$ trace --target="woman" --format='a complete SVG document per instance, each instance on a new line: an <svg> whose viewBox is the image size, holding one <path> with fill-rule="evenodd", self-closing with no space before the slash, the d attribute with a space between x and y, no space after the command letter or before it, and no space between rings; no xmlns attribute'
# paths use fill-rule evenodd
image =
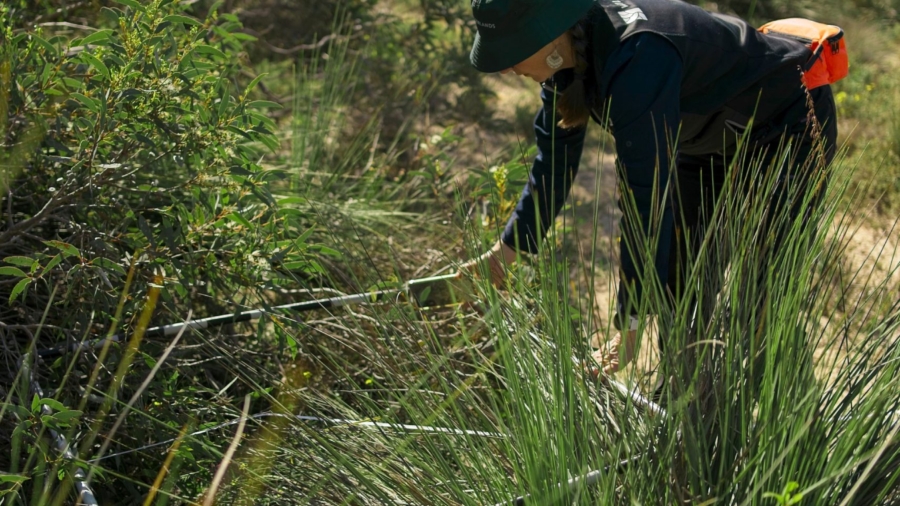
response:
<svg viewBox="0 0 900 506"><path fill-rule="evenodd" d="M835 106L829 85L807 91L801 84L800 66L808 61L812 53L799 41L761 34L738 18L711 13L677 0L474 0L472 6L478 32L471 53L471 63L482 72L516 73L542 83L543 106L534 123L538 151L527 186L499 241L485 254L463 266L472 272L479 263L487 262L495 284L503 282L505 266L515 261L518 251L533 253L564 203L579 165L587 121L601 119L614 135L619 178L636 205L638 219L622 220L616 327L627 335L616 334L607 350L593 354L606 373L612 373L634 357L637 314L643 292L639 274L642 264L653 270L673 301L679 298L689 265L682 265L697 249L705 220L721 190L728 163L742 136L764 161L770 161L786 138L792 138L794 164L785 164L780 179L807 185L813 178L800 176L799 162L818 157L817 166L824 167L833 157L836 135ZM654 257L643 260L631 255L637 236L659 237ZM664 196L665 187L679 189Z"/></svg>

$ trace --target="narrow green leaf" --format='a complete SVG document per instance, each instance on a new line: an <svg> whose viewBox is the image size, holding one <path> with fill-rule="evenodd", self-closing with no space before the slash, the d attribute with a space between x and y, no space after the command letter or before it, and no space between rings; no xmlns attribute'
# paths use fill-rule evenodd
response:
<svg viewBox="0 0 900 506"><path fill-rule="evenodd" d="M99 101L88 97L80 93L71 93L70 97L83 105L93 112L100 113L100 106Z"/></svg>
<svg viewBox="0 0 900 506"><path fill-rule="evenodd" d="M31 425L29 420L24 420L18 424L15 428L12 433L12 439L14 440L23 436ZM28 412L25 417L29 417L32 415ZM16 408L24 409L19 406ZM18 409L14 411L18 413Z"/></svg>
<svg viewBox="0 0 900 506"><path fill-rule="evenodd" d="M48 65L44 64L41 73L40 71L39 81L42 87L46 87L53 70L52 65Z"/></svg>
<svg viewBox="0 0 900 506"><path fill-rule="evenodd" d="M145 12L145 7L135 0L113 0L117 3L128 6L137 11Z"/></svg>
<svg viewBox="0 0 900 506"><path fill-rule="evenodd" d="M255 77L248 85L245 89L244 94L248 94L256 87L263 77L267 75L267 73L263 73Z"/></svg>
<svg viewBox="0 0 900 506"><path fill-rule="evenodd" d="M60 428L59 424L53 415L42 415L40 418L42 423L48 427L55 430Z"/></svg>
<svg viewBox="0 0 900 506"><path fill-rule="evenodd" d="M258 101L253 101L247 104L247 108L257 108L261 109L266 108L279 109L283 109L282 105L272 101L260 100L256 100Z"/></svg>
<svg viewBox="0 0 900 506"><path fill-rule="evenodd" d="M55 399L49 398L44 398L40 400L40 403L46 405L55 411L67 411L67 407Z"/></svg>
<svg viewBox="0 0 900 506"><path fill-rule="evenodd" d="M29 478L21 475L0 473L0 483L22 483L28 480Z"/></svg>
<svg viewBox="0 0 900 506"><path fill-rule="evenodd" d="M148 368L153 368L156 364L157 363L156 359L151 356L151 355L144 353L142 353L142 357L145 363ZM176 284L175 286L181 286L177 284Z"/></svg>
<svg viewBox="0 0 900 506"><path fill-rule="evenodd" d="M80 56L82 60L94 67L107 79L110 77L110 72L106 65L97 57L87 52L82 52Z"/></svg>
<svg viewBox="0 0 900 506"><path fill-rule="evenodd" d="M27 407L17 404L7 404L8 408L12 410L14 415L20 420L19 427L29 427L29 419L32 413L32 412L27 409Z"/></svg>
<svg viewBox="0 0 900 506"><path fill-rule="evenodd" d="M125 68L127 72L132 64L133 66L135 62L127 63L122 57L115 53L110 53L105 56L110 59L116 65L121 68Z"/></svg>
<svg viewBox="0 0 900 506"><path fill-rule="evenodd" d="M20 269L16 267L6 266L2 266L0 269L0 275L20 277L25 277L28 275Z"/></svg>
<svg viewBox="0 0 900 506"><path fill-rule="evenodd" d="M29 257L19 256L12 256L2 259L7 263L30 268L35 262L35 260Z"/></svg>
<svg viewBox="0 0 900 506"><path fill-rule="evenodd" d="M183 80L188 82L188 78L186 69L191 69L193 66L193 60L196 52L192 49L182 56L180 61L178 64L178 72L183 72L186 74L183 76L178 76Z"/></svg>
<svg viewBox="0 0 900 506"><path fill-rule="evenodd" d="M101 7L100 12L101 16L113 22L117 22L120 16L119 10L112 9L108 7Z"/></svg>
<svg viewBox="0 0 900 506"><path fill-rule="evenodd" d="M126 275L126 271L122 266L115 262L111 260L106 258L102 257L95 259L91 262L94 266L113 271L121 275Z"/></svg>
<svg viewBox="0 0 900 506"><path fill-rule="evenodd" d="M69 88L75 90L84 88L84 81L79 79L75 79L67 77L63 77L63 83Z"/></svg>
<svg viewBox="0 0 900 506"><path fill-rule="evenodd" d="M343 255L338 251L333 249L326 246L318 246L318 249L321 254L339 258Z"/></svg>
<svg viewBox="0 0 900 506"><path fill-rule="evenodd" d="M229 124L226 128L227 130L239 135L249 140L253 140L253 139L249 134L249 133L234 126L230 125Z"/></svg>
<svg viewBox="0 0 900 506"><path fill-rule="evenodd" d="M252 228L251 223L245 218L237 212L233 212L226 216L231 220L248 228Z"/></svg>
<svg viewBox="0 0 900 506"><path fill-rule="evenodd" d="M301 247L312 234L315 230L315 227L311 227L300 236L296 239L295 244L299 247Z"/></svg>
<svg viewBox="0 0 900 506"><path fill-rule="evenodd" d="M43 275L50 271L57 266L62 262L63 258L62 254L57 254L50 260L44 268L42 274Z"/></svg>
<svg viewBox="0 0 900 506"><path fill-rule="evenodd" d="M79 417L83 414L82 411L76 410L62 409L57 413L53 416L59 421L67 424L71 422L73 418Z"/></svg>
<svg viewBox="0 0 900 506"><path fill-rule="evenodd" d="M49 53L54 56L57 54L56 48L46 40L37 35L31 34L32 39L40 45Z"/></svg>
<svg viewBox="0 0 900 506"><path fill-rule="evenodd" d="M291 208L282 208L277 211L275 215L282 217L293 217L302 218L308 216L308 213L306 213L297 209Z"/></svg>
<svg viewBox="0 0 900 506"><path fill-rule="evenodd" d="M44 241L44 244L58 249L63 252L67 256L79 256L80 258L80 253L78 249L72 245L61 241L52 240L50 241Z"/></svg>
<svg viewBox="0 0 900 506"><path fill-rule="evenodd" d="M305 270L306 273L311 274L322 274L326 273L325 269L319 263L315 261L311 261L308 266Z"/></svg>
<svg viewBox="0 0 900 506"><path fill-rule="evenodd" d="M40 401L40 397L36 394L34 394L31 405L31 412L32 414L36 414L40 408L41 404Z"/></svg>
<svg viewBox="0 0 900 506"><path fill-rule="evenodd" d="M279 206L291 204L308 204L308 199L301 197L287 197L278 200L277 203Z"/></svg>
<svg viewBox="0 0 900 506"><path fill-rule="evenodd" d="M276 152L280 146L279 142L275 136L269 135L260 136L259 141L261 142L273 152Z"/></svg>
<svg viewBox="0 0 900 506"><path fill-rule="evenodd" d="M81 45L86 46L90 44L96 43L108 40L113 31L109 29L103 29L105 30L100 30L86 37L81 41Z"/></svg>
<svg viewBox="0 0 900 506"><path fill-rule="evenodd" d="M217 113L220 118L224 117L229 107L231 99L229 94L225 94L221 99L217 109Z"/></svg>
<svg viewBox="0 0 900 506"><path fill-rule="evenodd" d="M256 41L259 39L256 37L245 33L239 32L235 32L234 34L233 32L233 37L238 40L248 41L251 42Z"/></svg>
<svg viewBox="0 0 900 506"><path fill-rule="evenodd" d="M164 17L162 21L165 22L179 23L188 25L193 26L199 26L202 24L197 20L188 16L178 15L169 15Z"/></svg>
<svg viewBox="0 0 900 506"><path fill-rule="evenodd" d="M214 56L220 58L225 58L225 53L218 49L209 45L204 45L202 44L195 47L194 51L199 54L206 54Z"/></svg>
<svg viewBox="0 0 900 506"><path fill-rule="evenodd" d="M254 111L250 111L248 115L249 115L251 119L256 121L258 123L266 126L271 129L275 130L275 125L274 121L266 116L260 114Z"/></svg>

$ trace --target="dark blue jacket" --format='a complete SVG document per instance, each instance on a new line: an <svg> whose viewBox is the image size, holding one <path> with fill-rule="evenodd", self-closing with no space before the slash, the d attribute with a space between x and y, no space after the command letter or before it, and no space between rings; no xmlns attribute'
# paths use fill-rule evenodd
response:
<svg viewBox="0 0 900 506"><path fill-rule="evenodd" d="M804 94L799 68L810 56L808 49L797 41L764 35L736 17L713 14L679 0L599 0L589 16L588 31L590 69L586 80L594 119L609 129L614 137L619 172L637 207L639 229L629 230L623 217L620 228L624 239L620 241L621 276L619 294L619 314L634 314L642 293L640 254L633 254L629 245L644 244L639 236L659 237L652 260L659 282L665 285L673 223L671 208L663 204L670 169L678 153L693 155L729 155L752 117L754 125L761 126L775 118L784 123L801 120L778 114ZM557 126L553 93L562 91L574 77L571 68L560 72L542 86L543 108L537 114L534 125L538 151L528 183L501 239L506 245L533 253L563 205L577 172L586 128L562 129Z"/></svg>

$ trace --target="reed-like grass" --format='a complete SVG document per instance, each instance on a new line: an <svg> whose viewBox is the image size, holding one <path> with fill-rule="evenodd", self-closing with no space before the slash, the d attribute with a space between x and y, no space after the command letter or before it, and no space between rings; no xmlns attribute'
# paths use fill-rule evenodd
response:
<svg viewBox="0 0 900 506"><path fill-rule="evenodd" d="M562 260L550 246L513 277L502 293L478 280L472 305L419 309L404 302L271 319L253 332L190 333L173 349L134 348L116 371L115 362L81 364L75 355L59 363L61 380L44 388L50 393L86 383L75 405L98 420L65 431L97 485L114 484L151 504L198 503L215 477L219 504L502 504L520 498L526 504L786 504L801 494L800 504L894 504L898 499L898 436L900 305L894 271L862 268L847 272L846 251L864 211L855 206L854 163L841 157L827 169L828 183L817 191L784 193L808 213L794 218L772 200L778 173L749 156L738 156L699 253L686 296L672 305L650 272L645 275L646 296L639 311L654 315L641 330L641 340L652 341L658 328L666 343L658 365L630 367L614 379L638 393L648 373L663 381L659 410L610 384L595 381L582 366L590 360L589 337L596 332L594 287L615 283L612 271ZM369 288L416 269L414 261L435 266L449 257L423 252L454 241L455 228L433 226L438 200L416 187L429 182L424 176L383 178L373 154L380 142L377 117L346 143L348 105L341 92L357 85L357 64L344 46L334 43L324 66L296 70L290 155L276 170L288 176L270 186L298 232L311 229L311 253L323 264L311 274L331 277L331 285ZM44 460L47 447L12 472L31 477L34 502L68 500L70 462ZM140 399L121 401L142 376L141 360L157 378ZM496 230L466 229L472 251L495 239ZM21 411L30 400L11 390L2 409ZM114 441L99 443L119 413L125 420ZM143 458L162 463L142 474L123 475ZM636 253L654 251L654 236L631 245ZM868 266L895 255L893 251L873 250ZM298 285L320 281L306 274L295 273ZM572 269L588 273L585 280L572 284ZM24 491L0 498L21 504ZM570 232L560 228L554 240L566 242ZM28 392L27 377L19 376L20 392ZM33 440L46 446L43 426ZM15 452L22 453L24 435L19 432ZM410 212L412 200L426 212ZM595 232L602 213L594 209Z"/></svg>
<svg viewBox="0 0 900 506"><path fill-rule="evenodd" d="M403 307L305 324L297 340L330 340L328 353L305 355L302 373L332 375L348 387L340 391L302 387L276 395L281 410L398 424L392 431L298 423L258 428L259 441L242 457L251 462L267 462L264 473L250 465L233 484L235 493L248 478L264 493L255 500L307 504L498 504L522 496L528 504L786 504L800 496L805 504L891 504L897 499L898 433L900 305L890 274L877 279L860 270L838 284L851 224L861 218L848 197L855 168L840 157L827 169L813 163L814 177L827 176L827 185L810 185L811 190L779 189L778 172L749 156L737 156L699 255L691 259L694 269L687 296L672 307L659 288L649 290L641 310L655 315L667 342L657 374L665 381L660 414L592 380L580 365L587 361L591 321L574 307L592 295L568 282L570 266L549 253L534 260L535 278L516 277L504 295L483 285L477 312L460 309L452 320L432 321L433 313ZM786 199L807 211L793 217L776 198ZM639 371L631 369L619 378L635 386ZM447 428L445 432L416 431L407 426ZM597 271L591 283L605 283L608 272ZM634 248L652 252L653 237ZM645 286L656 286L648 273Z"/></svg>

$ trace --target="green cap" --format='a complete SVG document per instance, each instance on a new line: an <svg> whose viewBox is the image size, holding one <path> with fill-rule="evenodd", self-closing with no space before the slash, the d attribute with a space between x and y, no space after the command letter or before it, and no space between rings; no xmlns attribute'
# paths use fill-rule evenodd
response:
<svg viewBox="0 0 900 506"><path fill-rule="evenodd" d="M587 13L594 4L594 0L472 0L472 8L477 28L477 32L470 56L470 61L476 69L482 72L497 72L511 67L527 59L573 26Z"/></svg>

